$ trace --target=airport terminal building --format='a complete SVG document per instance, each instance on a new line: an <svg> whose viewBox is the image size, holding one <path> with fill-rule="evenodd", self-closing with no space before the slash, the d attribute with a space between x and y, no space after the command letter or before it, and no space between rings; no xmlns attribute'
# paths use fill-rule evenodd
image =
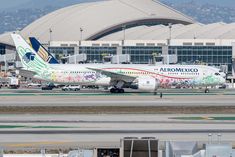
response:
<svg viewBox="0 0 235 157"><path fill-rule="evenodd" d="M191 18L157 1L147 0L109 0L104 1L84 3L64 8L51 13L37 20L19 32L23 37L27 38L33 36L40 40L61 62L82 63L100 63L107 59L111 58L112 63L139 64L151 64L163 59L163 64L204 64L213 66L222 67L228 74L228 78L233 82L235 78L233 63L233 58L235 58L235 23L228 24L224 23L202 24L195 21ZM1 69L5 69L5 61L12 66L12 62L19 64L14 60L17 58L9 54L15 53L13 43L8 32L0 36L0 55Z"/></svg>

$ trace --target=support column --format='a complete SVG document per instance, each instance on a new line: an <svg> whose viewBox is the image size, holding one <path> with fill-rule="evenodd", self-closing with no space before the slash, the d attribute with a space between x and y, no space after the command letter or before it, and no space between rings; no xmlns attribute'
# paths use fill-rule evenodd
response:
<svg viewBox="0 0 235 157"><path fill-rule="evenodd" d="M151 157L151 142L152 141L148 140L148 157Z"/></svg>
<svg viewBox="0 0 235 157"><path fill-rule="evenodd" d="M235 43L232 43L232 77L234 80L235 76ZM233 81L232 80L232 82L233 82Z"/></svg>
<svg viewBox="0 0 235 157"><path fill-rule="evenodd" d="M169 64L169 56L168 51L169 47L167 46L162 46L162 52L163 60L164 64Z"/></svg>
<svg viewBox="0 0 235 157"><path fill-rule="evenodd" d="M95 148L93 152L94 152L93 157L97 157L98 155L97 156L98 152L97 148Z"/></svg>
<svg viewBox="0 0 235 157"><path fill-rule="evenodd" d="M118 55L122 55L123 53L122 49L123 51L123 47L122 46L118 46L117 49L116 54Z"/></svg>
<svg viewBox="0 0 235 157"><path fill-rule="evenodd" d="M118 46L116 50L116 63L119 64L120 64L120 59L119 61L121 54L122 56L123 51L122 53L123 47L124 46Z"/></svg>
<svg viewBox="0 0 235 157"><path fill-rule="evenodd" d="M132 157L133 153L134 140L132 140L131 143L130 156L131 157Z"/></svg>
<svg viewBox="0 0 235 157"><path fill-rule="evenodd" d="M77 46L75 47L74 48L74 63L77 64L77 59L79 52L79 47Z"/></svg>
<svg viewBox="0 0 235 157"><path fill-rule="evenodd" d="M120 141L120 152L119 150L120 157L124 157L124 140L122 138Z"/></svg>

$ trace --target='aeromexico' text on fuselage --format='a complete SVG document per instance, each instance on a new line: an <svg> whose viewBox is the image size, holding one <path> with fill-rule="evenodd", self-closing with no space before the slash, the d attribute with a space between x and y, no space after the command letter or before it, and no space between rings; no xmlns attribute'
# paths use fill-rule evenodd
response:
<svg viewBox="0 0 235 157"><path fill-rule="evenodd" d="M181 73L189 72L194 73L195 71L195 73L200 71L196 68L160 68L160 72L183 72Z"/></svg>

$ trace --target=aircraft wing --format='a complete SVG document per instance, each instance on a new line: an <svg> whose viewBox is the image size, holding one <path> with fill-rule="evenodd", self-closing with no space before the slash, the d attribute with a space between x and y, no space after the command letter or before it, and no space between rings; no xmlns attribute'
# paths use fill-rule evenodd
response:
<svg viewBox="0 0 235 157"><path fill-rule="evenodd" d="M133 82L136 78L137 77L129 76L128 76L124 74L112 72L102 69L92 68L86 68L97 72L101 72L100 73L105 75L111 78L111 80L116 81L123 80L121 81L128 82Z"/></svg>

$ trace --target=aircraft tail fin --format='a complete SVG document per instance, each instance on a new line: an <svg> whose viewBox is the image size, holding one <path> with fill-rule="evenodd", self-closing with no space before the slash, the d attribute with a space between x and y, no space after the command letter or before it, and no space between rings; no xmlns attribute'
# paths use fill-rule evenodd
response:
<svg viewBox="0 0 235 157"><path fill-rule="evenodd" d="M36 53L28 43L18 34L11 34L13 40L15 44L17 53L18 53L22 64L24 69L27 70L35 72L38 75L42 75L44 72L49 70L50 67L51 66L47 63L41 58Z"/></svg>
<svg viewBox="0 0 235 157"><path fill-rule="evenodd" d="M29 40L32 47L39 56L46 62L50 64L59 64L59 63L46 49L36 38L32 37L30 37Z"/></svg>

